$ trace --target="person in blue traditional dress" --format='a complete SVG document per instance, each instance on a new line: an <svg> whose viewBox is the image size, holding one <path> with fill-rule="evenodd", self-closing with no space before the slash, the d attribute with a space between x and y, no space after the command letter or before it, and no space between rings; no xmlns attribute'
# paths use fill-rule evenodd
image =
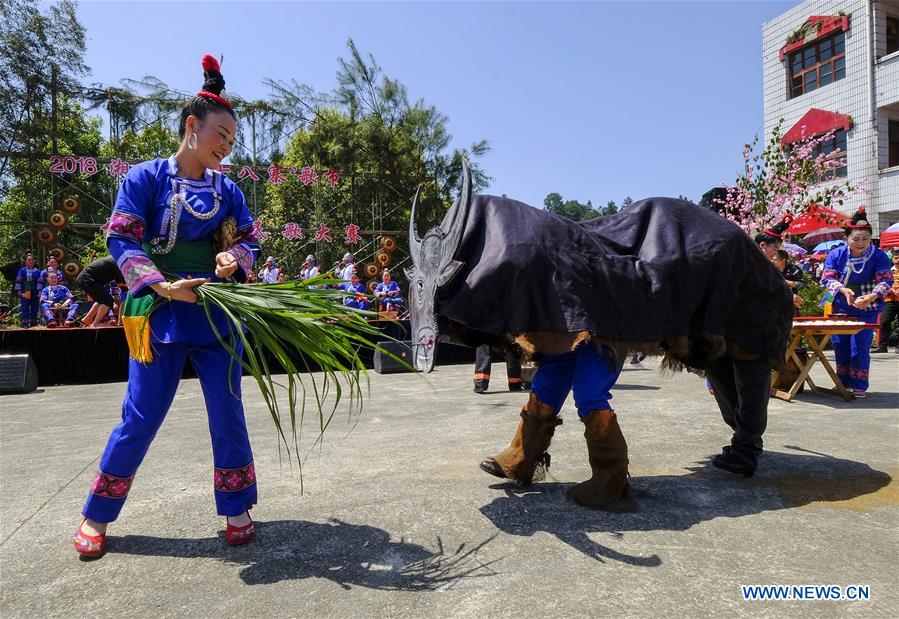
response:
<svg viewBox="0 0 899 619"><path fill-rule="evenodd" d="M47 260L45 269L40 272L40 279L42 287L48 285L48 274L55 272L57 276L58 285L67 286L67 280L65 275L61 269L59 269L57 260L54 256L50 256Z"/></svg>
<svg viewBox="0 0 899 619"><path fill-rule="evenodd" d="M374 292L375 301L380 304L380 309L384 311L398 311L402 309L404 305L402 294L398 285L395 281L392 281L390 272L386 267L382 274L382 282L377 285Z"/></svg>
<svg viewBox="0 0 899 619"><path fill-rule="evenodd" d="M250 272L260 249L253 235L253 221L240 188L216 169L232 151L237 123L230 103L219 95L225 86L218 62L208 54L202 60L205 82L202 89L182 111L179 130L182 140L178 153L166 159L157 159L134 166L122 183L108 227L107 244L128 285L124 323L132 357L121 420L110 436L83 510L84 519L76 534L75 549L84 556L99 557L105 550L107 524L118 517L137 471L174 398L187 356L197 372L205 399L212 442L214 464L212 481L217 513L227 519L225 542L237 545L251 540L255 529L247 511L257 502L256 475L241 399L241 367L218 340L203 307L197 305L193 288L215 278L232 278L241 283ZM222 338L235 338L223 314L213 313L212 320ZM148 328L146 303L164 302L149 314Z"/></svg>
<svg viewBox="0 0 899 619"><path fill-rule="evenodd" d="M362 310L369 310L371 306L365 287L361 282L357 272L354 270L349 276L351 281L337 285L351 295L344 298L343 304L347 306Z"/></svg>
<svg viewBox="0 0 899 619"><path fill-rule="evenodd" d="M877 323L884 306L883 299L890 291L892 280L890 260L886 253L872 244L872 231L863 206L854 215L846 228L847 244L831 250L827 256L822 274L821 283L826 289L825 303L832 303L832 313L846 314L866 323ZM873 329L865 329L854 335L834 335L831 339L835 354L837 377L856 398L865 398L869 385L870 349L874 334Z"/></svg>
<svg viewBox="0 0 899 619"><path fill-rule="evenodd" d="M19 269L15 282L15 289L20 301L20 320L22 328L29 328L36 325L39 303L39 297L42 286L40 280L40 272L35 266L35 260L32 254L28 254L25 259L25 265Z"/></svg>
<svg viewBox="0 0 899 619"><path fill-rule="evenodd" d="M64 327L74 327L74 321L79 305L74 299L73 295L66 286L58 284L58 277L56 271L50 271L47 275L47 285L41 289L40 297L41 313L49 328L54 328L58 326L61 319Z"/></svg>

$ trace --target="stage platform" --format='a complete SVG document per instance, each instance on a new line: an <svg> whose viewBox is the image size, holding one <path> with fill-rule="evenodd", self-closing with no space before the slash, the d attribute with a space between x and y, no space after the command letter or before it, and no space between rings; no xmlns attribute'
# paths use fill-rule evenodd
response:
<svg viewBox="0 0 899 619"><path fill-rule="evenodd" d="M473 394L471 366L438 367L433 374L371 375L362 414L350 417L342 404L321 443L317 443L319 418L307 408L302 477L278 445L270 415L252 378L243 378L243 399L258 479L257 536L245 547L226 547L213 499L211 447L202 391L197 380L185 380L137 476L120 517L111 528L107 555L98 561L81 563L71 545L80 512L110 431L120 418L125 383L44 388L26 395L0 396L0 473L11 489L0 506L4 534L0 544L0 615L5 619L160 617L380 618L633 617L897 617L899 610L896 563L899 549L898 355L873 355L870 398L854 402L803 392L791 403L772 399L760 468L753 478L738 477L711 467L707 461L731 436L703 379L691 374L662 374L653 359L624 369L612 400L629 447L631 481L640 507L635 513L615 514L581 508L566 499L567 489L590 476L583 427L569 398L551 445L552 465L547 480L523 489L480 471L478 462L509 444L528 394L505 391L505 364L497 363L488 394ZM867 585L871 598L863 601L745 601L740 585ZM821 366L814 367L814 380L826 378Z"/></svg>
<svg viewBox="0 0 899 619"><path fill-rule="evenodd" d="M29 329L12 329L0 331L0 354L30 354L38 369L40 386L116 382L127 380L128 368L128 351L122 327L79 328L54 328L36 327ZM439 344L437 351L437 362L442 365L450 365L460 363L474 363L475 349L444 344ZM409 336L409 321L372 321L387 337L405 341ZM194 378L196 375L188 360L185 367L184 378ZM368 367L372 367L372 350L362 355ZM282 369L273 358L269 358L274 372Z"/></svg>

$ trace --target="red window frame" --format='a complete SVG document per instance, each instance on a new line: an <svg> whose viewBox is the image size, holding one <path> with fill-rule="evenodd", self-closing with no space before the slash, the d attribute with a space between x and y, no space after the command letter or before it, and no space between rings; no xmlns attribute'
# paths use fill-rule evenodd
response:
<svg viewBox="0 0 899 619"><path fill-rule="evenodd" d="M789 54L787 58L788 82L788 94L791 99L797 97L844 78L846 73L845 33L841 31L834 34L815 41Z"/></svg>

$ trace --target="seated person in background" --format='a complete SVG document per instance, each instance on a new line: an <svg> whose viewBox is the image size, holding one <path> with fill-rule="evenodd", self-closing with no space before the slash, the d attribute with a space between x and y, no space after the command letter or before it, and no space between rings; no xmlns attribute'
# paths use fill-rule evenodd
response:
<svg viewBox="0 0 899 619"><path fill-rule="evenodd" d="M48 273L48 285L41 292L41 310L49 328L55 328L63 321L65 327L74 326L74 319L78 306L68 288L58 284L58 278L56 273L52 271Z"/></svg>
<svg viewBox="0 0 899 619"><path fill-rule="evenodd" d="M57 281L59 285L65 286L67 283L64 273L59 269L57 261L55 257L51 256L47 259L46 268L40 274L40 280L42 287L48 285L48 279L47 277L49 273L54 272L57 274Z"/></svg>
<svg viewBox="0 0 899 619"><path fill-rule="evenodd" d="M343 305L362 310L368 310L372 307L365 288L358 275L354 270L350 276L350 281L337 286L354 296L348 296L343 299Z"/></svg>
<svg viewBox="0 0 899 619"><path fill-rule="evenodd" d="M286 282L286 278L283 271L280 271L277 276L277 283L284 283Z"/></svg>
<svg viewBox="0 0 899 619"><path fill-rule="evenodd" d="M93 298L94 304L82 321L90 327L98 327L107 322L110 310L115 306L118 295L118 284L125 282L113 256L107 256L94 261L87 265L77 277L76 282L86 294ZM116 285L112 291L110 285Z"/></svg>
<svg viewBox="0 0 899 619"><path fill-rule="evenodd" d="M799 291L803 287L805 280L803 270L797 265L789 260L789 253L785 250L779 249L772 260L772 262L778 270L783 276L787 285L794 293Z"/></svg>
<svg viewBox="0 0 899 619"><path fill-rule="evenodd" d="M258 281L255 272L251 271L249 271L246 275L246 279L245 283L250 284L258 283Z"/></svg>
<svg viewBox="0 0 899 619"><path fill-rule="evenodd" d="M400 290L396 282L392 281L389 269L385 268L382 274L382 282L377 285L374 292L375 300L380 310L387 311L399 311L403 309L404 304Z"/></svg>
<svg viewBox="0 0 899 619"><path fill-rule="evenodd" d="M784 278L786 284L793 294L793 298L795 310L794 314L798 315L798 311L805 302L797 293L804 286L805 278L801 268L789 260L789 253L780 248L772 258L772 262Z"/></svg>

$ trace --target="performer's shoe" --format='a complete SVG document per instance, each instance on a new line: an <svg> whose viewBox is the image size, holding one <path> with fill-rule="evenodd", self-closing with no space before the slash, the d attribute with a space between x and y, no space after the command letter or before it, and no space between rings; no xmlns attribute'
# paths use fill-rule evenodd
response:
<svg viewBox="0 0 899 619"><path fill-rule="evenodd" d="M888 353L889 351L887 347L885 346L881 346L883 347L878 347L871 350L870 352L871 354L880 353Z"/></svg>
<svg viewBox="0 0 899 619"><path fill-rule="evenodd" d="M628 464L627 445L619 426L614 411L608 409L592 411L581 419L585 426L584 436L587 442L589 461L592 471L592 478L580 483L568 490L568 496L577 503L584 506L618 512L632 511L636 510L636 503L632 495L628 481Z"/></svg>
<svg viewBox="0 0 899 619"><path fill-rule="evenodd" d="M746 477L752 477L756 469L756 464L755 457L742 454L739 452L731 449L727 452L716 456L712 459L712 465L718 468L738 475L742 475Z"/></svg>
<svg viewBox="0 0 899 619"><path fill-rule="evenodd" d="M69 328L74 327L75 325L74 321L69 320L64 322L64 327Z"/></svg>
<svg viewBox="0 0 899 619"><path fill-rule="evenodd" d="M82 531L83 526L86 521L85 517L75 534L74 545L75 550L84 557L91 558L99 558L105 553L106 535L104 534L93 536L87 534Z"/></svg>
<svg viewBox="0 0 899 619"><path fill-rule="evenodd" d="M250 519L250 523L241 527L234 526L227 522L225 538L226 543L230 545L240 545L248 543L254 537L255 531L255 525L248 511L247 514Z"/></svg>
<svg viewBox="0 0 899 619"><path fill-rule="evenodd" d="M546 451L549 446L556 427L563 422L557 418L552 407L539 401L535 395L531 394L527 403L521 412L521 421L509 447L495 456L484 460L480 465L481 469L495 476L509 479L521 486L527 486L534 480L538 465L548 466L550 459Z"/></svg>
<svg viewBox="0 0 899 619"><path fill-rule="evenodd" d="M855 399L864 399L868 396L865 390L850 388L849 390L853 395Z"/></svg>
<svg viewBox="0 0 899 619"><path fill-rule="evenodd" d="M519 382L509 382L508 384L508 388L510 392L517 392L522 390L522 384L519 380Z"/></svg>
<svg viewBox="0 0 899 619"><path fill-rule="evenodd" d="M486 392L489 386L489 382L485 380L474 380L474 393L482 394Z"/></svg>
<svg viewBox="0 0 899 619"><path fill-rule="evenodd" d="M58 323L54 320L47 322L47 328L54 328L58 327Z"/></svg>

